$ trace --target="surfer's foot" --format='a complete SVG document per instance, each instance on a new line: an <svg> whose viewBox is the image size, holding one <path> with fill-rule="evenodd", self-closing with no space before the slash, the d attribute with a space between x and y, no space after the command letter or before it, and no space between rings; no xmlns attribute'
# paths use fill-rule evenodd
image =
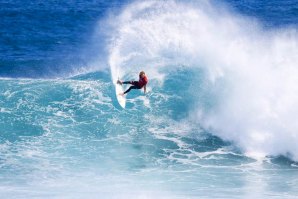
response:
<svg viewBox="0 0 298 199"><path fill-rule="evenodd" d="M124 96L124 93L119 93L120 96Z"/></svg>
<svg viewBox="0 0 298 199"><path fill-rule="evenodd" d="M122 81L118 80L117 79L117 84L118 84L122 85Z"/></svg>

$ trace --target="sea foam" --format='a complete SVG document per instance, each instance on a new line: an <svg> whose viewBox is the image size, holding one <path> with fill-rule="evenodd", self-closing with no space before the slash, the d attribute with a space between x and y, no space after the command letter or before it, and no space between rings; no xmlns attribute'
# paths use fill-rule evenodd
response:
<svg viewBox="0 0 298 199"><path fill-rule="evenodd" d="M175 1L143 1L128 5L119 15L110 17L108 25L111 32L109 50L109 63L114 82L118 78L132 78L137 75L138 71L145 69L150 79L163 83L164 78L179 67L198 68L204 71L206 87L200 90L193 90L198 99L192 104L192 110L188 115L203 128L225 140L231 141L246 153L253 156L285 155L298 161L298 125L296 117L298 113L298 40L297 27L285 27L277 29L265 30L260 22L253 18L244 17L224 7L215 5L207 1L203 1L199 3L183 3ZM215 101L207 108L202 99L202 95L210 95L210 101ZM197 83L196 78L188 80ZM150 86L160 86L152 84Z"/></svg>

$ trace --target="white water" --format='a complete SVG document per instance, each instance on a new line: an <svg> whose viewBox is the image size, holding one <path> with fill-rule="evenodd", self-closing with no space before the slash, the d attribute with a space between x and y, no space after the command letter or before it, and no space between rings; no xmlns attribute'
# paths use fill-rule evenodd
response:
<svg viewBox="0 0 298 199"><path fill-rule="evenodd" d="M174 1L149 1L136 2L125 8L119 16L113 16L109 22L109 27L112 31L111 42L109 49L109 61L113 82L120 72L122 78L134 78L141 69L145 68L149 78L162 83L165 75L169 74L178 67L202 68L206 73L208 89L203 90L217 100L207 109L201 101L202 93L198 94L198 101L192 104L193 111L189 113L190 117L201 126L223 139L232 141L249 155L256 156L276 155L284 154L298 161L298 124L297 120L298 110L298 38L297 29L263 30L256 20L242 17L224 8L215 6L205 1L198 3L178 3ZM160 84L150 83L152 87Z"/></svg>

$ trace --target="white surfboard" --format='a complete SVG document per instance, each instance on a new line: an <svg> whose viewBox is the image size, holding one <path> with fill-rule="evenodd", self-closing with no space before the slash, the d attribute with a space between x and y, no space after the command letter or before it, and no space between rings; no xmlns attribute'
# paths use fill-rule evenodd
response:
<svg viewBox="0 0 298 199"><path fill-rule="evenodd" d="M116 95L118 102L123 109L125 109L126 101L126 100L125 96L119 95L119 94L124 92L122 85L116 83L115 85Z"/></svg>

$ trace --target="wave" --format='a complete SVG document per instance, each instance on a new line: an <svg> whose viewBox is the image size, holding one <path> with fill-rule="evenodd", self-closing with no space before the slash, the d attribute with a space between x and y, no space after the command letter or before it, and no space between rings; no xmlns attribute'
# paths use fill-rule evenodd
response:
<svg viewBox="0 0 298 199"><path fill-rule="evenodd" d="M264 30L258 22L238 15L227 9L206 1L188 3L176 1L138 1L128 5L118 14L98 23L102 25L98 39L100 48L107 43L110 71L104 71L105 54L100 54L104 49L96 51L96 47L91 47L93 54L99 53L98 62L92 60L84 67L80 67L78 62L74 68L65 68L65 75L63 79L36 79L0 78L0 191L4 198L82 198L86 197L95 198L99 195L109 198L192 198L204 197L245 198L261 198L265 195L294 197L297 191L295 186L297 163L284 156L256 159L245 155L260 156L283 154L297 161L295 125L296 89L296 73L297 34L295 29ZM135 89L127 95L127 107L124 111L118 104L111 79L132 79L137 77L139 70L145 70L149 77L149 92L145 95Z"/></svg>
<svg viewBox="0 0 298 199"><path fill-rule="evenodd" d="M186 3L175 1L139 1L129 5L118 15L110 17L107 21L106 25L110 31L108 51L109 55L108 60L110 67L113 82L118 78L130 79L135 77L140 70L145 70L150 80L149 88L158 87L165 84L165 92L171 85L165 80L179 70L189 71L189 75L187 79L171 88L174 93L178 92L188 104L188 108L181 110L183 117L192 121L203 128L225 140L232 141L247 154L256 157L270 155L285 155L298 161L298 129L296 117L298 110L298 75L298 38L297 29L289 28L265 30L256 19L244 17L220 5L207 1ZM179 82L179 74L173 81Z"/></svg>

